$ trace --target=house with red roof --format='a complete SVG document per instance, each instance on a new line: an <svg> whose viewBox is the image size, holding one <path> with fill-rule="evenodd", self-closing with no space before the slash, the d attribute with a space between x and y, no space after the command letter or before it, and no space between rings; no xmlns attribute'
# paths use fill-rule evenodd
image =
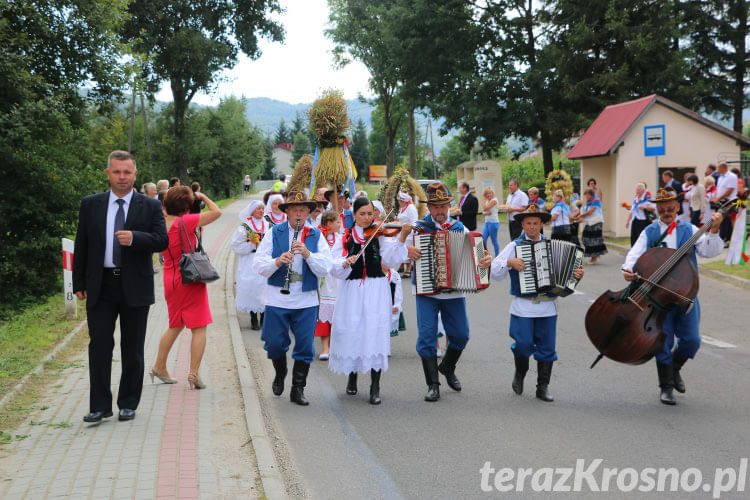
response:
<svg viewBox="0 0 750 500"><path fill-rule="evenodd" d="M594 178L602 192L602 200L605 216L604 231L615 236L627 236L630 232L625 227L628 213L621 203L632 201L637 182L645 182L650 192L655 193L661 183L661 171L671 170L678 181L682 182L685 173L696 173L702 180L707 164L739 160L741 151L750 149L750 139L664 97L655 94L638 99L606 107L567 155L567 159L581 159L581 182L584 187L588 179Z"/></svg>
<svg viewBox="0 0 750 500"><path fill-rule="evenodd" d="M282 174L290 176L293 170L293 166L291 162L293 145L292 143L279 143L274 148L272 152L272 157L274 161L276 174L277 179Z"/></svg>

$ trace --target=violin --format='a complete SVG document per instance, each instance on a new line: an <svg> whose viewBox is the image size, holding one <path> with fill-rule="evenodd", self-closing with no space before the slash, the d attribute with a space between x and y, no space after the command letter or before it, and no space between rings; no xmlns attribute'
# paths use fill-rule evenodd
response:
<svg viewBox="0 0 750 500"><path fill-rule="evenodd" d="M367 238L382 236L389 237L396 237L401 231L403 226L399 223L388 223L377 225L373 223L371 226L363 230L364 236ZM412 230L417 231L422 231L422 229L412 225Z"/></svg>

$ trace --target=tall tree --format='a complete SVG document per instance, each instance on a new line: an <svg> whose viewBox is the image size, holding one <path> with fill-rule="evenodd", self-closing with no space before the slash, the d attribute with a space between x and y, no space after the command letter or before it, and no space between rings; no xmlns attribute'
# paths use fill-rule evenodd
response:
<svg viewBox="0 0 750 500"><path fill-rule="evenodd" d="M188 2L174 2L170 0L135 0L127 6L130 16L122 31L122 39L133 46L136 51L149 56L145 77L152 82L169 81L174 101L174 126L175 146L173 168L187 181L185 146L185 114L192 99L198 91L211 91L219 71L234 67L241 51L252 60L258 58L261 52L258 43L260 36L278 42L283 40L283 28L270 18L269 14L282 12L277 0L195 0Z"/></svg>
<svg viewBox="0 0 750 500"><path fill-rule="evenodd" d="M392 175L395 164L394 148L396 135L404 122L404 114L396 110L400 83L398 67L393 57L393 49L399 42L398 35L387 28L387 23L382 22L383 18L389 17L389 11L397 5L398 0L329 0L329 21L332 27L325 32L334 42L334 55L340 65L345 65L353 58L363 63L370 72L369 86L377 95L377 102L382 105L386 163L388 175Z"/></svg>
<svg viewBox="0 0 750 500"><path fill-rule="evenodd" d="M313 148L312 144L304 131L300 130L294 135L292 151L291 167L293 168L297 161L305 154L313 154Z"/></svg>
<svg viewBox="0 0 750 500"><path fill-rule="evenodd" d="M0 317L11 307L59 292L60 239L75 232L75 222L81 197L103 187L105 163L93 164L86 134L87 103L102 105L115 102L123 81L120 69L116 30L122 19L124 2L105 0L16 0L12 2L0 2L0 176L0 213L0 233L4 243L0 248Z"/></svg>
<svg viewBox="0 0 750 500"><path fill-rule="evenodd" d="M451 138L441 150L439 158L445 171L450 172L454 170L456 166L470 159L469 151L466 145L466 141L461 140L460 135Z"/></svg>
<svg viewBox="0 0 750 500"><path fill-rule="evenodd" d="M369 164L380 165L387 164L387 140L384 128L384 112L382 104L378 104L371 113L371 127L368 139ZM396 135L393 140L393 157L396 163L400 162L407 153L408 149L408 130L404 127L400 127ZM402 112L401 117L402 121L406 119L406 115Z"/></svg>
<svg viewBox="0 0 750 500"><path fill-rule="evenodd" d="M366 172L369 165L369 147L366 123L360 118L357 122L354 127L350 145L350 153L355 166L361 174Z"/></svg>
<svg viewBox="0 0 750 500"><path fill-rule="evenodd" d="M293 134L287 126L283 118L282 118L275 134L275 138L276 144L287 143L291 143L293 140Z"/></svg>
<svg viewBox="0 0 750 500"><path fill-rule="evenodd" d="M750 4L744 0L682 0L677 2L680 9L683 35L688 41L691 84L696 86L702 108L709 112L732 118L732 126L735 131L742 133L742 111L750 105L750 95L746 90L750 80L750 47L747 42L750 35Z"/></svg>

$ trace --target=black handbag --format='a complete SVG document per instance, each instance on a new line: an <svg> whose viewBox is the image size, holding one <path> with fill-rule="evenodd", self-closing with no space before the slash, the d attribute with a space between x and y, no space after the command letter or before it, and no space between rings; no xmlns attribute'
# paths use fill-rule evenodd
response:
<svg viewBox="0 0 750 500"><path fill-rule="evenodd" d="M200 251L196 252L193 248L184 225L182 218L179 218L179 232L182 255L179 262L179 266L183 284L198 283L209 283L219 279L219 274L210 262L208 257L203 250L200 239L198 241ZM183 232L187 241L190 252L186 254L182 237Z"/></svg>

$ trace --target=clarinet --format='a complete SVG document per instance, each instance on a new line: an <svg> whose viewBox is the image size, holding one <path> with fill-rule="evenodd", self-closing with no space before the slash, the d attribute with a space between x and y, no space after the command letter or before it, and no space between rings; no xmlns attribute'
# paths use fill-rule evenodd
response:
<svg viewBox="0 0 750 500"><path fill-rule="evenodd" d="M287 271L283 287L281 288L280 293L285 295L290 294L289 285L290 287L290 281L292 270L292 263L289 263L287 267ZM296 223L295 230L292 241L292 244L297 241L298 234L300 229L301 219L298 219ZM291 244L290 247L291 250Z"/></svg>

